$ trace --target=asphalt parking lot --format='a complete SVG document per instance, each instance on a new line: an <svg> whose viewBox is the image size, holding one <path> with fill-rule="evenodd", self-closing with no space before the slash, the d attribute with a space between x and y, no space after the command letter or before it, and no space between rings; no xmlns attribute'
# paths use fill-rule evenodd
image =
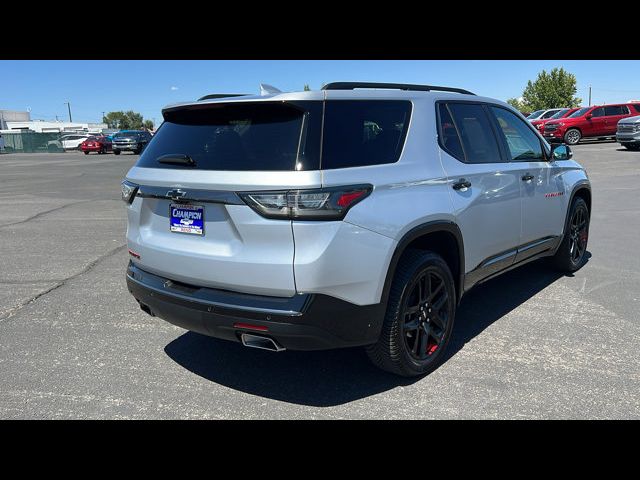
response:
<svg viewBox="0 0 640 480"><path fill-rule="evenodd" d="M576 145L574 158L586 166L593 184L594 205L588 250L591 255L585 267L571 277L557 275L538 262L516 270L471 291L460 306L447 362L428 377L406 380L376 370L359 348L324 352L286 352L275 354L194 334L142 313L127 291L123 273L128 260L125 244L125 208L119 198L119 183L137 155L18 154L0 155L0 256L0 418L64 419L69 418L195 418L200 419L307 418L392 419L425 418L616 418L640 418L640 200L640 152L628 152L613 142Z"/></svg>

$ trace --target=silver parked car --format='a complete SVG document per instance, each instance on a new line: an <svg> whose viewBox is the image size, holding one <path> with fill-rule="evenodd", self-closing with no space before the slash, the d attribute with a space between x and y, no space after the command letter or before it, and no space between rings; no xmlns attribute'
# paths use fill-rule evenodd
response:
<svg viewBox="0 0 640 480"><path fill-rule="evenodd" d="M428 373L440 362L452 331L457 306L463 294L477 284L533 260L548 256L559 269L572 272L585 263L591 203L590 183L584 169L573 160L569 146L550 146L524 117L506 103L454 88L402 84L334 83L314 91L207 99L165 107L163 124L122 184L122 196L127 206L129 262L127 270L127 286L144 311L195 332L274 351L365 346L373 363L388 371L407 376Z"/></svg>
<svg viewBox="0 0 640 480"><path fill-rule="evenodd" d="M625 147L630 150L636 150L640 149L640 116L635 116L622 119L617 124L616 140Z"/></svg>

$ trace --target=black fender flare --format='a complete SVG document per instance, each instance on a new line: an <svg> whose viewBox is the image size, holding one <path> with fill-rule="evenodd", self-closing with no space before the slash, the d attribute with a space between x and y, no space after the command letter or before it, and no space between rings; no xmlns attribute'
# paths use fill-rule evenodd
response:
<svg viewBox="0 0 640 480"><path fill-rule="evenodd" d="M589 218L591 215L592 205L593 201L590 182L585 179L579 181L573 186L567 206L567 210L565 215L565 219L563 231L563 236L566 234L571 206L578 191L581 190L588 190L591 201L589 205Z"/></svg>
<svg viewBox="0 0 640 480"><path fill-rule="evenodd" d="M571 192L567 206L561 239L553 250L553 254L555 254L562 244L568 228L570 211L571 211L571 206L576 195L579 190L588 190L590 197L591 201L589 207L589 217L591 217L591 208L593 201L592 196L591 185L589 181L584 179L577 182L572 188Z"/></svg>
<svg viewBox="0 0 640 480"><path fill-rule="evenodd" d="M397 265L402 255L409 244L418 238L433 233L444 232L452 234L456 238L459 257L459 273L457 281L456 290L457 301L459 302L463 293L465 270L465 264L464 243L462 234L457 224L451 221L438 221L425 222L408 231L400 240L397 245L392 257L388 268L382 293L381 302L386 305Z"/></svg>

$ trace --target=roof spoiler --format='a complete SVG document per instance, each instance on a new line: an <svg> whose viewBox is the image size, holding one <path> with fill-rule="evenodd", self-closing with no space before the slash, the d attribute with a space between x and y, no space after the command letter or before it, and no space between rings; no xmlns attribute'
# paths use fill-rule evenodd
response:
<svg viewBox="0 0 640 480"><path fill-rule="evenodd" d="M233 97L246 96L251 94L209 94L197 99L197 101L212 99L225 98L229 97Z"/></svg>

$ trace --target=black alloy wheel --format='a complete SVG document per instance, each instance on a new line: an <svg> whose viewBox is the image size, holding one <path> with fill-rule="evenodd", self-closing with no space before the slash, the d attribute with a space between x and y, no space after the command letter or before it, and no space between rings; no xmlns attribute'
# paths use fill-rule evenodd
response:
<svg viewBox="0 0 640 480"><path fill-rule="evenodd" d="M588 239L588 212L586 206L586 205L579 204L574 211L570 222L569 239L569 250L571 262L576 265L580 264L585 253Z"/></svg>
<svg viewBox="0 0 640 480"><path fill-rule="evenodd" d="M449 298L445 285L445 281L436 271L426 270L420 274L409 288L410 292L406 299L403 311L403 327L405 346L415 360L422 361L432 356L437 350L441 346L448 322Z"/></svg>
<svg viewBox="0 0 640 480"><path fill-rule="evenodd" d="M396 269L387 301L387 308L380 335L376 343L368 346L366 350L371 361L381 369L399 375L410 377L429 373L436 369L443 358L453 327L457 302L454 278L448 265L441 256L432 251L411 249L404 253Z"/></svg>

